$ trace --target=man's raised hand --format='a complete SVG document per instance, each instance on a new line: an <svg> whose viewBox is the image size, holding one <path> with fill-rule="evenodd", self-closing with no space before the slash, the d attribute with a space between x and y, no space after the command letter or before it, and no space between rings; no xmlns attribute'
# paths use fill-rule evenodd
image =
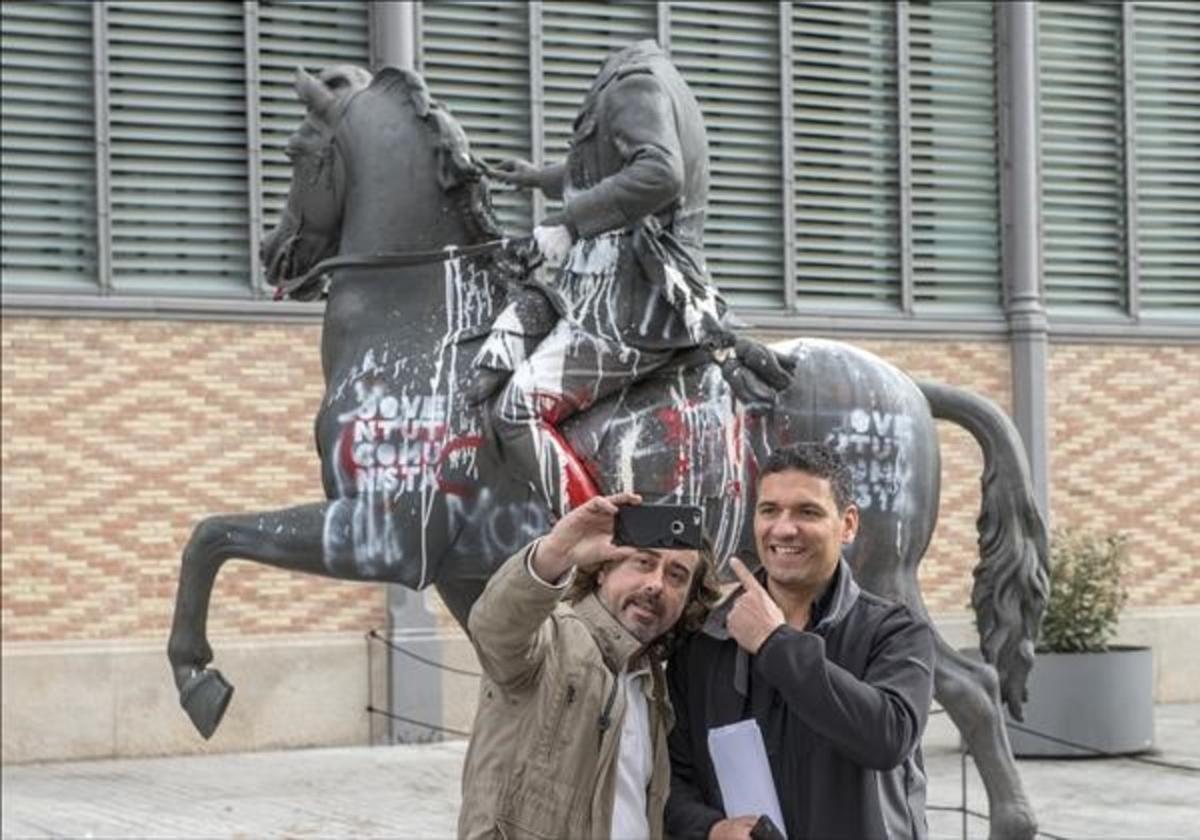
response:
<svg viewBox="0 0 1200 840"><path fill-rule="evenodd" d="M552 529L539 543L533 559L534 570L546 581L556 581L574 565L586 570L610 561L624 560L638 553L638 548L614 545L613 540L616 513L620 506L641 504L641 497L634 493L619 493L605 497L595 497L571 511L556 523Z"/></svg>
<svg viewBox="0 0 1200 840"><path fill-rule="evenodd" d="M744 590L735 602L727 617L727 627L730 634L740 646L752 655L757 653L764 642L777 628L786 623L783 613L767 591L736 556L730 559L730 567L742 585Z"/></svg>

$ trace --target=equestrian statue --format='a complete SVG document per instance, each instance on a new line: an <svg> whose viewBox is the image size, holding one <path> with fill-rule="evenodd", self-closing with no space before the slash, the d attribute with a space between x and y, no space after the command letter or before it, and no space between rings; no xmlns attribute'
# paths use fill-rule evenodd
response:
<svg viewBox="0 0 1200 840"><path fill-rule="evenodd" d="M700 505L717 559L754 556L751 528L756 464L776 447L802 441L833 442L853 470L862 525L845 554L860 585L928 617L916 574L936 523L941 468L935 418L957 423L975 436L984 458L977 566L972 595L984 662L964 657L938 636L935 695L961 732L988 791L992 837L1032 837L1037 824L1013 762L1001 705L1019 720L1047 588L1047 532L1036 507L1020 436L992 402L953 386L915 380L876 356L844 343L803 337L767 348L737 334L735 321L706 275L700 248L707 189L707 148L694 99L661 53L643 43L609 58L588 95L565 163L540 169L517 161L489 167L472 155L463 129L414 72L388 67L373 75L356 67L331 67L316 78L298 69L295 88L308 113L286 146L293 173L286 210L261 247L267 276L280 295L303 299L326 296L321 352L325 391L314 420L324 494L290 508L209 516L196 526L183 552L168 656L183 708L204 738L217 730L233 688L214 668L205 626L214 582L222 563L235 558L339 579L393 583L415 590L433 586L461 626L491 573L568 509L595 493L637 492L648 502ZM505 238L492 211L488 183L498 179L564 198L564 212L541 222L531 238ZM551 276L535 267L539 258L561 265Z"/></svg>

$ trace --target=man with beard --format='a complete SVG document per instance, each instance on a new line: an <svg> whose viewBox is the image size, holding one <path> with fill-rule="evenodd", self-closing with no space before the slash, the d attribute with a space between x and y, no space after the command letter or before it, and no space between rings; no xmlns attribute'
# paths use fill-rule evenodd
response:
<svg viewBox="0 0 1200 840"><path fill-rule="evenodd" d="M735 557L730 562L742 586L709 617L704 626L672 658L668 673L677 722L670 736L672 787L666 813L666 829L673 837L714 839L747 838L761 815L725 813L707 742L708 730L752 717L761 728L788 839L922 838L928 835L924 807L925 779L919 746L932 696L933 636L929 626L907 608L860 590L840 550L853 541L859 522L849 472L835 450L827 445L804 444L774 452L760 468L754 518L755 545L762 568L754 575Z"/></svg>
<svg viewBox="0 0 1200 840"><path fill-rule="evenodd" d="M568 837L661 838L662 814L670 782L666 738L672 719L662 667L662 652L670 646L676 630L699 627L717 594L708 551L635 548L612 543L618 506L641 503L637 495L626 493L592 499L560 519L549 533L507 561L491 579L469 616L468 629L483 670L476 721L464 768L459 837Z"/></svg>

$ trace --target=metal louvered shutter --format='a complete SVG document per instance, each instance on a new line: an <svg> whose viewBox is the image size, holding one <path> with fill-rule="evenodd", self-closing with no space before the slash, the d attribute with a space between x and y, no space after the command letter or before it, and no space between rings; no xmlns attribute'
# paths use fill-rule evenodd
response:
<svg viewBox="0 0 1200 840"><path fill-rule="evenodd" d="M542 5L542 30L544 106L544 148L547 162L558 162L566 158L574 118L604 60L610 52L642 39L655 38L657 29L657 9L653 3L605 3L555 2Z"/></svg>
<svg viewBox="0 0 1200 840"><path fill-rule="evenodd" d="M775 2L740 2L736 3L683 2L670 5L670 56L698 98L704 113L710 153L710 191L705 233L706 260L713 279L734 305L778 308L783 300L783 188L780 74L779 7Z"/></svg>
<svg viewBox="0 0 1200 840"><path fill-rule="evenodd" d="M240 4L224 2L159 3L115 2L107 3L108 85L109 94L113 288L119 292L227 296L249 296L246 104L244 80L243 12Z"/></svg>
<svg viewBox="0 0 1200 840"><path fill-rule="evenodd" d="M0 230L3 287L42 291L93 291L97 290L94 110L92 95L92 6L86 3L6 2L0 5L2 28L0 61L3 71L3 97L0 103L0 182L3 194L3 218Z"/></svg>
<svg viewBox="0 0 1200 840"><path fill-rule="evenodd" d="M1045 298L1051 314L1120 313L1127 307L1127 282L1124 237L1125 213L1121 34L1121 6L1109 3L1038 3L1037 8L1040 73L1040 100L1042 155L1043 246Z"/></svg>
<svg viewBox="0 0 1200 840"><path fill-rule="evenodd" d="M505 2L424 2L421 7L422 73L435 97L442 101L463 126L475 155L493 163L510 158L531 159L530 71L529 60L529 10L524 4ZM493 184L492 199L505 232L527 234L532 226L532 205L530 192Z"/></svg>
<svg viewBox="0 0 1200 840"><path fill-rule="evenodd" d="M807 2L792 5L793 138L795 181L796 269L797 306L802 310L847 308L895 311L899 300L898 147L895 10L891 3Z"/></svg>
<svg viewBox="0 0 1200 840"><path fill-rule="evenodd" d="M283 2L276 0L262 0L257 5L258 52L258 92L262 195L264 232L277 224L287 197L293 169L283 152L288 137L299 128L306 112L293 89L296 66L302 66L314 76L327 67L345 64L369 67L367 8L365 3Z"/></svg>
<svg viewBox="0 0 1200 840"><path fill-rule="evenodd" d="M998 310L1001 304L999 195L998 188L995 59L993 10L990 4L974 2L909 3L912 220L912 270L915 307L922 312Z"/></svg>
<svg viewBox="0 0 1200 840"><path fill-rule="evenodd" d="M1134 61L1137 236L1140 310L1145 316L1200 317L1200 6L1173 2L1139 2L1134 5Z"/></svg>

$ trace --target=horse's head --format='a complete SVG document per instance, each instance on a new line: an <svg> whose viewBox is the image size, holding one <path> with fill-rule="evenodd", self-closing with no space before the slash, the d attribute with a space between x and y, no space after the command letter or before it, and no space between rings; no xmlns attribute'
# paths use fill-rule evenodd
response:
<svg viewBox="0 0 1200 840"><path fill-rule="evenodd" d="M295 91L308 110L300 128L288 139L285 152L294 167L287 203L279 222L263 239L260 253L268 283L275 285L301 273L335 252L340 237L344 172L333 145L335 131L350 98L371 83L370 73L358 67L340 66L324 70L317 79L299 67L296 72Z"/></svg>
<svg viewBox="0 0 1200 840"><path fill-rule="evenodd" d="M294 168L287 205L278 225L263 240L261 254L268 283L277 286L310 270L315 264L339 251L376 251L438 248L448 244L465 244L500 235L488 193L484 166L473 157L461 125L430 95L421 77L409 71L386 67L374 77L360 68L343 66L326 69L317 79L298 68L294 88L308 111L302 124L286 145Z"/></svg>

